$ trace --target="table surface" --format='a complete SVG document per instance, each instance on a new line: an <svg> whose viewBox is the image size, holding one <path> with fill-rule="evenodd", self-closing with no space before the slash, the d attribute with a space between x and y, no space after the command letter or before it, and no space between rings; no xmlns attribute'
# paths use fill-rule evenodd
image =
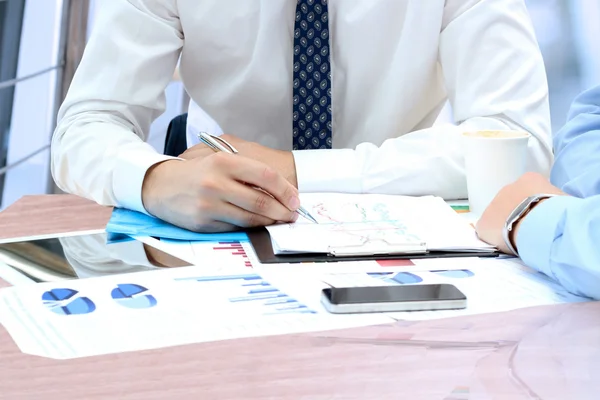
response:
<svg viewBox="0 0 600 400"><path fill-rule="evenodd" d="M163 399L167 398L222 399L510 399L596 399L600 389L600 303L579 304L531 308L512 312L421 322L401 322L397 324L327 332L241 339L63 361L22 354L6 331L0 327L0 399L114 399ZM0 214L1 238L104 228L111 210L70 195L26 197Z"/></svg>

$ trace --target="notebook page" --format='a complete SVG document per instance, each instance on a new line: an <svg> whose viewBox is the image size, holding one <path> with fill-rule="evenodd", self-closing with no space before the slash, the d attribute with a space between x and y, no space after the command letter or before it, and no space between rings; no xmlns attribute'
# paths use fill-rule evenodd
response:
<svg viewBox="0 0 600 400"><path fill-rule="evenodd" d="M333 249L348 254L367 254L391 252L417 252L425 250L472 251L492 251L493 248L478 239L473 228L456 214L441 198L430 196L416 197L384 195L327 193L301 194L302 204L320 224L315 224L303 218L292 224L281 224L267 227L272 239L275 254L281 254L302 252L331 253Z"/></svg>

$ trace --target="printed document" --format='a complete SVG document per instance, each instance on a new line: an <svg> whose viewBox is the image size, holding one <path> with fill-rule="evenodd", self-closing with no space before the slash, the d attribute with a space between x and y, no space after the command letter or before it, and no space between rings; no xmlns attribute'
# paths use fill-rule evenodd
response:
<svg viewBox="0 0 600 400"><path fill-rule="evenodd" d="M415 268L409 271L397 269L387 272L379 270L370 272L350 273L341 272L324 274L320 276L325 286L346 287L378 286L385 285L436 284L442 283L453 284L467 296L467 305L465 309L451 310L396 312L386 314L398 320L426 320L506 311L535 306L589 301L589 299L571 294L559 284L548 277L524 265L517 258L511 259L471 259L469 263L463 264L463 269L446 269L440 264L438 269L417 271ZM455 267L457 262L446 258L446 263Z"/></svg>
<svg viewBox="0 0 600 400"><path fill-rule="evenodd" d="M333 315L328 313L311 294L319 289L309 286L295 287L294 294L247 268L237 270L231 269L227 275L199 267L184 267L169 269L57 282L25 285L0 289L0 321L23 352L46 357L61 359L157 348L193 343L249 337L327 330L390 323L394 320L384 315Z"/></svg>
<svg viewBox="0 0 600 400"><path fill-rule="evenodd" d="M427 251L455 251L492 252L496 249L477 238L474 228L462 218L441 198L432 196L415 197L386 195L323 193L301 194L301 203L318 222L317 225L301 217L296 223L275 225L267 227L271 237L275 254L298 253L323 253L337 255L411 253L421 253Z"/></svg>

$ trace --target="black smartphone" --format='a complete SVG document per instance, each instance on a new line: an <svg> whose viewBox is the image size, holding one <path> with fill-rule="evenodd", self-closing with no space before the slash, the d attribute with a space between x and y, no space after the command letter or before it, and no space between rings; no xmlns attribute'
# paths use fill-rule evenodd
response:
<svg viewBox="0 0 600 400"><path fill-rule="evenodd" d="M416 284L414 285L360 287L327 288L322 291L322 303L327 310L332 313L360 313L383 312L414 311L457 309L466 308L467 298L458 288L450 284Z"/></svg>

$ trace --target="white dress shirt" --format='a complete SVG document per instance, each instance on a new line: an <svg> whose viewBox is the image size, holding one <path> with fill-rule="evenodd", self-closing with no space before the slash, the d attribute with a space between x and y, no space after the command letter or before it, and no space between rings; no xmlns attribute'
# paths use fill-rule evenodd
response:
<svg viewBox="0 0 600 400"><path fill-rule="evenodd" d="M306 150L294 152L300 191L332 191L414 195L435 194L450 200L467 196L460 132L482 129L524 129L533 135L529 145L529 169L548 174L552 159L547 86L543 62L523 0L329 0L329 20L331 43L333 150ZM165 108L164 91L180 58L180 74L192 99L226 132L276 149L292 149L292 85L293 35L296 0L105 0L98 10L97 22L60 113L52 147L52 172L59 187L107 205L116 205L144 212L140 191L147 168L166 158L144 142L151 123ZM431 126L448 98L457 124Z"/></svg>

